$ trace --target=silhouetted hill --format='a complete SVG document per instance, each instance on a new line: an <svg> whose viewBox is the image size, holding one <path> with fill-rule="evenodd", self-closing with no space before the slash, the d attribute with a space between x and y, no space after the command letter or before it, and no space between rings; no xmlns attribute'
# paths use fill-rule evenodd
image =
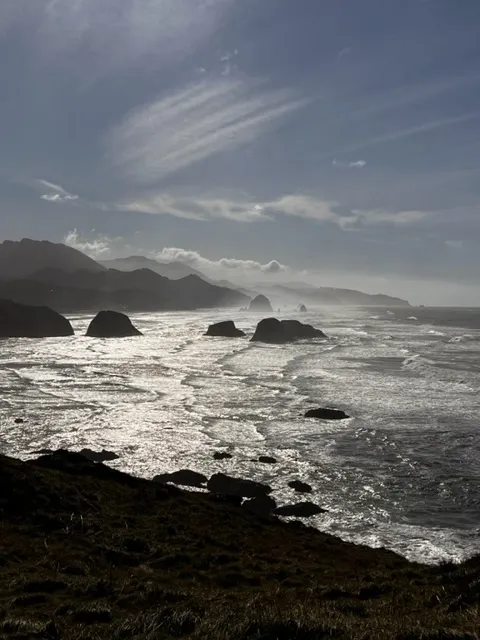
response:
<svg viewBox="0 0 480 640"><path fill-rule="evenodd" d="M179 280L169 280L147 269L128 272L109 270L96 273L86 270L68 273L59 269L44 269L32 274L29 278L0 282L0 296L24 304L47 305L58 311L97 311L103 309L138 311L173 310L190 310L201 308L240 306L248 303L249 298L238 292L227 288L212 285L193 275Z"/></svg>
<svg viewBox="0 0 480 640"><path fill-rule="evenodd" d="M395 297L384 294L368 294L355 290L327 287L322 287L316 288L309 285L302 286L292 285L274 285L270 286L269 291L288 299L297 302L301 302L311 306L320 305L342 305L365 306L410 306L408 301Z"/></svg>
<svg viewBox="0 0 480 640"><path fill-rule="evenodd" d="M108 269L113 269L121 271L133 271L141 269L149 269L160 275L173 280L181 279L190 275L195 275L203 279L208 281L207 277L199 271L182 262L162 262L142 256L131 256L126 258L119 258L103 261L99 261L100 264Z"/></svg>
<svg viewBox="0 0 480 640"><path fill-rule="evenodd" d="M0 244L0 279L8 280L28 277L39 270L49 268L57 268L69 273L79 270L86 270L98 273L105 270L105 268L81 252L65 245L44 241L38 241L27 239L16 242L7 240Z"/></svg>
<svg viewBox="0 0 480 640"><path fill-rule="evenodd" d="M206 282L216 286L220 286L238 291L249 297L255 297L256 293L236 285L227 280L216 280L209 277L203 273L187 264L178 261L166 262L162 262L142 256L131 256L126 258L118 258L110 260L99 261L100 264L109 269L113 269L121 271L132 271L142 269L149 269L158 274L173 280L177 280L192 275L197 276Z"/></svg>

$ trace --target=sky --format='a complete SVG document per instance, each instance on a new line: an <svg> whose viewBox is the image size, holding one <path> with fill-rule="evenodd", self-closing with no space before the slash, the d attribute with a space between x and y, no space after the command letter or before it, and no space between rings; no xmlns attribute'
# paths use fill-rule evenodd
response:
<svg viewBox="0 0 480 640"><path fill-rule="evenodd" d="M480 305L480 84L480 4L479 0L104 0L0 0L0 240L26 237L63 241L101 259L136 254L183 260L216 276L233 280L298 280L400 295L415 303Z"/></svg>

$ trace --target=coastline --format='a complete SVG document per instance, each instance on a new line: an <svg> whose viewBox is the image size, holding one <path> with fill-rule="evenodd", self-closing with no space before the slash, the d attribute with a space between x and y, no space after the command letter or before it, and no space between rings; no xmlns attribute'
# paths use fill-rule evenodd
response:
<svg viewBox="0 0 480 640"><path fill-rule="evenodd" d="M164 638L183 637L216 639L291 638L475 638L480 629L480 555L460 565L427 566L410 562L390 551L354 545L299 523L259 518L226 498L184 490L131 476L73 454L52 454L27 463L0 456L0 638Z"/></svg>

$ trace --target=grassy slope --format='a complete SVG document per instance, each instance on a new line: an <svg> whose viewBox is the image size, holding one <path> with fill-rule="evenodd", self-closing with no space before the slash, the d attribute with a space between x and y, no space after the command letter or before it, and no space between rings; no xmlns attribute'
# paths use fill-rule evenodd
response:
<svg viewBox="0 0 480 640"><path fill-rule="evenodd" d="M351 545L302 525L260 520L238 507L208 495L194 494L120 474L104 466L83 462L74 456L69 461L46 457L35 463L23 463L0 456L0 638L29 638L124 639L203 638L211 640L289 639L310 640L326 637L367 639L474 638L479 631L480 557L460 566L429 567L413 564L390 552Z"/></svg>

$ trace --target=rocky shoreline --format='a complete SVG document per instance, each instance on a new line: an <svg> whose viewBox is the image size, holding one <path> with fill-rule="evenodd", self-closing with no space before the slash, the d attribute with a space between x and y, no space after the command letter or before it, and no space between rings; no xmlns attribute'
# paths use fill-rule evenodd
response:
<svg viewBox="0 0 480 640"><path fill-rule="evenodd" d="M26 463L0 456L0 638L144 639L193 638L217 640L348 638L414 640L477 639L480 631L480 556L459 565L428 566L412 563L389 551L353 545L295 521L287 522L240 507L234 496L221 494L218 486L209 493L190 493L168 483L139 479L114 470L83 455L57 451Z"/></svg>

